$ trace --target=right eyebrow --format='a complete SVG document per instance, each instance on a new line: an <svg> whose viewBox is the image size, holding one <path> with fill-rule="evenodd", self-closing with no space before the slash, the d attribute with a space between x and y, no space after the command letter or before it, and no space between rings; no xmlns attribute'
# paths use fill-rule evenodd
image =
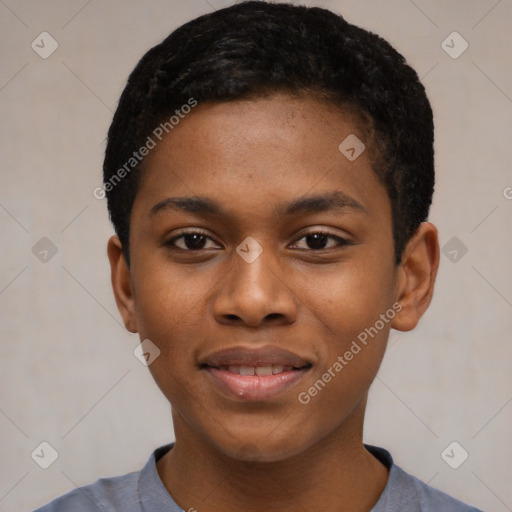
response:
<svg viewBox="0 0 512 512"><path fill-rule="evenodd" d="M218 216L222 215L225 213L222 207L216 202L206 198L197 196L191 196L189 197L170 197L163 200L158 203L151 208L150 213L151 216L168 209L175 210L180 210L193 213L206 214Z"/></svg>

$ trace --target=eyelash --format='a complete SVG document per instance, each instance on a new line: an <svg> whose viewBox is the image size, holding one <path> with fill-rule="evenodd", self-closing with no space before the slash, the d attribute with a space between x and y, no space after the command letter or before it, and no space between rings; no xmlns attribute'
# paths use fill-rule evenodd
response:
<svg viewBox="0 0 512 512"><path fill-rule="evenodd" d="M165 245L171 249L186 252L200 252L208 249L185 249L178 247L176 247L175 242L187 235L200 235L208 239L213 240L211 237L200 231L185 231L165 242ZM335 240L338 242L336 247L341 247L351 245L351 242L343 238L324 231L314 231L302 235L295 243L311 235L322 235L330 239ZM328 248L316 249L299 249L301 250L313 252L325 251L333 248L328 246Z"/></svg>

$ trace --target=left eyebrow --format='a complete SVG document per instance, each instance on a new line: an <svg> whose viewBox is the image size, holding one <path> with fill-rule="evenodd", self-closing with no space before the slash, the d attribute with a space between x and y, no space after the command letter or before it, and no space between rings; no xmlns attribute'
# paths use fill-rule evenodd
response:
<svg viewBox="0 0 512 512"><path fill-rule="evenodd" d="M349 209L358 210L365 213L368 213L365 207L353 198L346 194L340 191L334 191L312 196L306 197L287 203L284 207L284 213L288 216L293 215L315 213L331 210L345 210Z"/></svg>
<svg viewBox="0 0 512 512"><path fill-rule="evenodd" d="M284 204L279 209L279 213L286 216L310 214L331 210L357 210L364 213L368 213L365 207L360 203L348 195L340 191L334 191L307 197L303 197ZM167 209L184 211L198 214L216 216L228 216L220 204L208 198L197 196L170 197L163 200L154 205L150 211L150 216L154 215Z"/></svg>

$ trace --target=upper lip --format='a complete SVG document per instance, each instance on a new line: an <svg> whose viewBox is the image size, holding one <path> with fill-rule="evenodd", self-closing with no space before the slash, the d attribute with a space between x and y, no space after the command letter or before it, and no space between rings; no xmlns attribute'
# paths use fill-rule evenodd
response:
<svg viewBox="0 0 512 512"><path fill-rule="evenodd" d="M224 349L216 352L204 358L200 366L218 367L225 366L248 366L257 367L274 365L291 366L298 368L307 366L311 366L311 363L294 353L276 346L270 346L254 348L249 348L241 346Z"/></svg>

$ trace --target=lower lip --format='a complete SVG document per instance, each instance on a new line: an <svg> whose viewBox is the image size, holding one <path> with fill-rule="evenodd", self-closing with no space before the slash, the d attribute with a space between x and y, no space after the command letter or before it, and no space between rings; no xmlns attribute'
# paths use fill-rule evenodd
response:
<svg viewBox="0 0 512 512"><path fill-rule="evenodd" d="M212 376L212 381L223 391L232 397L246 401L263 401L274 397L286 391L297 384L307 372L310 368L306 368L283 372L275 375L261 376L245 376L232 373L227 370L217 368L207 367L206 370L208 374Z"/></svg>

